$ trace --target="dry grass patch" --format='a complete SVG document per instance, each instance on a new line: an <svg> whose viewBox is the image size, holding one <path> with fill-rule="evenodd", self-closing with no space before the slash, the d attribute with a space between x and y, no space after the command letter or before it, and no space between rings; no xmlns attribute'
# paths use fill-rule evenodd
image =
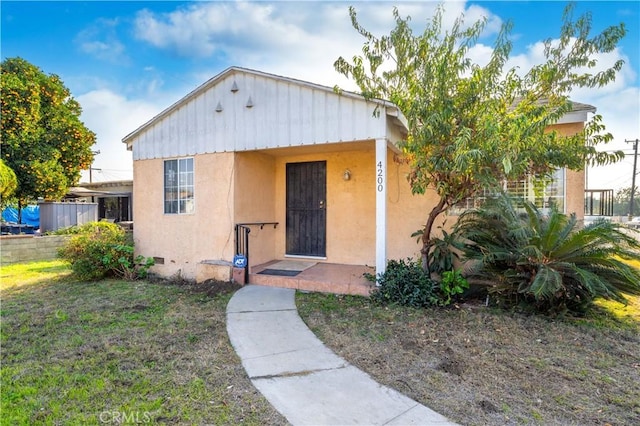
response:
<svg viewBox="0 0 640 426"><path fill-rule="evenodd" d="M60 262L41 263L2 268L2 364L1 369L2 391L1 400L2 424L93 424L106 423L199 424L286 424L286 422L252 386L227 338L225 308L234 288L214 283L198 285L107 280L98 282L73 282L68 275L68 268ZM33 270L46 271L39 280Z"/></svg>
<svg viewBox="0 0 640 426"><path fill-rule="evenodd" d="M464 425L538 424L551 425L628 425L637 424L640 417L640 325L632 314L621 320L603 311L581 320L555 320L493 310L476 303L461 304L458 308L420 310L401 307L382 307L371 305L366 298L312 294L298 294L297 303L303 319L320 338L337 353L381 382L430 407L454 421ZM640 306L637 298L631 298L631 310L636 313Z"/></svg>

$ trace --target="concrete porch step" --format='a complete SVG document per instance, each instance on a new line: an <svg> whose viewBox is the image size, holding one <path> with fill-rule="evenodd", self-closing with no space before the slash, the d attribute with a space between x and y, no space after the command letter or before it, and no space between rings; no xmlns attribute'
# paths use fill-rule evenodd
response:
<svg viewBox="0 0 640 426"><path fill-rule="evenodd" d="M328 293L356 295L368 296L373 287L372 283L365 279L363 275L365 272L374 273L374 268L363 265L350 265L326 263L318 263L294 276L287 276L267 275L259 273L279 261L273 261L252 267L248 279L249 283L259 285Z"/></svg>

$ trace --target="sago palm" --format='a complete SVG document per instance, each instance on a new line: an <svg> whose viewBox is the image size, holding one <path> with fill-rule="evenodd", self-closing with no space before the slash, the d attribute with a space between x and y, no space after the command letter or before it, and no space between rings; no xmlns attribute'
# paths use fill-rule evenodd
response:
<svg viewBox="0 0 640 426"><path fill-rule="evenodd" d="M596 296L626 302L623 293L640 294L640 271L627 264L622 260L640 258L640 244L629 231L619 225L602 219L583 227L574 215L568 216L554 209L544 214L529 202L521 203L519 208L506 195L486 204L483 208L469 211L460 216L456 229L457 235L466 241L464 255L475 264L471 274L489 281L491 285L489 290L505 305L524 304L544 313L585 312Z"/></svg>

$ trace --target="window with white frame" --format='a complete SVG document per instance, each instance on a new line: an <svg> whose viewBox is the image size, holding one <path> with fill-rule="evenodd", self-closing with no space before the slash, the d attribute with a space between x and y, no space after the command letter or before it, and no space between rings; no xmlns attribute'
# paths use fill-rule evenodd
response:
<svg viewBox="0 0 640 426"><path fill-rule="evenodd" d="M542 200L540 201L536 200L536 205L540 208L550 208L555 206L558 210L558 211L566 213L566 205L565 201L566 193L566 169L557 169L553 176L553 180L545 187Z"/></svg>
<svg viewBox="0 0 640 426"><path fill-rule="evenodd" d="M505 181L503 184L503 190L517 200L528 201L532 202L538 208L543 210L555 207L561 212L565 212L565 183L566 169L558 169L553 175L551 181L541 190L536 190L532 177L523 180L513 181ZM486 199L491 198L494 194L484 189L482 192L473 197L470 197L457 204L450 209L449 214L455 215L469 209L478 208L484 203Z"/></svg>
<svg viewBox="0 0 640 426"><path fill-rule="evenodd" d="M189 214L194 212L195 205L194 202L194 173L193 158L181 158L183 159L164 160L164 214Z"/></svg>

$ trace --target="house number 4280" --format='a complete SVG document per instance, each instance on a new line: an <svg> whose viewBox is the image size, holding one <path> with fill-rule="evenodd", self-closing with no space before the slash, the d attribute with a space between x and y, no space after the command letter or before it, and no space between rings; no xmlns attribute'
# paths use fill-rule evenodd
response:
<svg viewBox="0 0 640 426"><path fill-rule="evenodd" d="M378 162L377 165L377 191L381 193L384 189L384 181L383 170L383 166L382 162Z"/></svg>

